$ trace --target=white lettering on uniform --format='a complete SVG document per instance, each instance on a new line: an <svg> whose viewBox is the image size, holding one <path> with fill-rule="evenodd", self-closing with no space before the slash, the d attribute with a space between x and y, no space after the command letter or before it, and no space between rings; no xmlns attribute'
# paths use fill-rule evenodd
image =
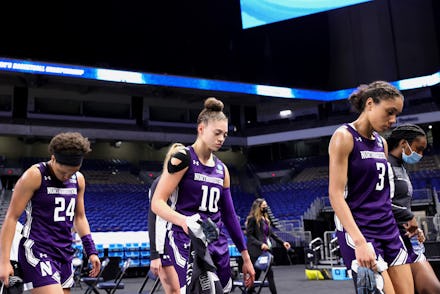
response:
<svg viewBox="0 0 440 294"><path fill-rule="evenodd" d="M51 187L47 187L47 194L52 194L69 195L76 195L77 193L77 188L63 188Z"/></svg>
<svg viewBox="0 0 440 294"><path fill-rule="evenodd" d="M194 176L194 180L196 181L200 181L204 182L217 184L223 186L223 180L222 178L210 177L199 173L195 173Z"/></svg>
<svg viewBox="0 0 440 294"><path fill-rule="evenodd" d="M383 152L365 151L360 151L361 157L363 159L371 159L369 158L378 159L386 159L385 153Z"/></svg>
<svg viewBox="0 0 440 294"><path fill-rule="evenodd" d="M48 276L46 275L52 276L53 273L52 270L50 263L50 261L41 261L40 264L40 268L42 276Z"/></svg>

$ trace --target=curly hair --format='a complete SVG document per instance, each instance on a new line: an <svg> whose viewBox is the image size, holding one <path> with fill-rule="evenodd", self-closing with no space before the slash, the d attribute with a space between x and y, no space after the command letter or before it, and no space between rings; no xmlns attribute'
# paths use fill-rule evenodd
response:
<svg viewBox="0 0 440 294"><path fill-rule="evenodd" d="M52 155L56 153L70 154L75 155L84 155L92 151L89 140L83 136L78 132L63 132L65 133L60 133L53 137L50 142L48 148L49 153Z"/></svg>
<svg viewBox="0 0 440 294"><path fill-rule="evenodd" d="M360 113L364 110L365 106L366 100L371 97L376 105L382 100L396 99L398 97L403 100L404 98L400 91L395 87L389 83L384 81L376 81L366 85L364 84L359 86L349 97L348 99L354 109Z"/></svg>
<svg viewBox="0 0 440 294"><path fill-rule="evenodd" d="M205 100L204 104L204 108L200 113L197 120L197 124L203 123L207 124L209 120L226 120L228 119L224 113L223 112L224 105L223 102L214 97L210 97Z"/></svg>

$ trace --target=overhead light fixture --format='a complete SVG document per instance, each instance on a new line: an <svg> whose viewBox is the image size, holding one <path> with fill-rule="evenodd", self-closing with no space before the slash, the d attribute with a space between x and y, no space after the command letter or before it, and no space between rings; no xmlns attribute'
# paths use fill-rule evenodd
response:
<svg viewBox="0 0 440 294"><path fill-rule="evenodd" d="M281 110L279 113L280 117L283 118L287 118L292 116L292 111L290 110Z"/></svg>
<svg viewBox="0 0 440 294"><path fill-rule="evenodd" d="M122 141L118 140L119 141L115 141L111 143L111 147L112 146L115 148L120 148L122 144Z"/></svg>

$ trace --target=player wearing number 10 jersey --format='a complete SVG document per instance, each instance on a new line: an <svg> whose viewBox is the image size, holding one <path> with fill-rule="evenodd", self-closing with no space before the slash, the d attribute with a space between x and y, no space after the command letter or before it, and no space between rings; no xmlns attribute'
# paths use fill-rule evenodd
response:
<svg viewBox="0 0 440 294"><path fill-rule="evenodd" d="M228 212L227 217L232 220L237 217L233 212L232 203L227 201L226 196L223 194L226 169L223 163L214 155L214 166L209 166L202 164L195 153L193 148L190 145L186 150L188 158L188 168L180 182L178 188L178 193L176 205L176 211L189 217L197 213L203 221L209 217L215 223L220 230L220 235L217 240L209 244L208 248L213 260L217 267L217 274L226 290L230 287L230 269L229 250L227 237L222 230L224 226L221 216L221 210L224 213ZM180 226L174 224L167 237L167 246L171 246L172 250L168 250L174 258L173 259L178 261L188 252L185 250L179 252L179 248L189 248L189 237ZM187 271L186 264L177 263L175 267L179 275L179 279L182 285ZM234 230L232 235L236 235L240 236L241 231L239 226L229 226L229 231ZM241 250L245 249L245 245L239 238L238 246ZM193 208L197 208L196 212Z"/></svg>
<svg viewBox="0 0 440 294"><path fill-rule="evenodd" d="M221 229L223 225L221 218L221 214L219 207L224 201L222 194L225 177L226 169L225 165L215 155L213 158L214 162L213 166L207 166L201 163L196 154L192 146L186 147L187 156L189 156L188 169L179 184L179 191L176 204L176 210L185 215L190 216L194 214L194 207L198 206L197 214L198 212L203 220L209 217ZM173 230L184 231L181 227L177 225L173 225ZM181 195L184 197L179 197Z"/></svg>
<svg viewBox="0 0 440 294"><path fill-rule="evenodd" d="M205 107L198 116L198 139L191 145L173 155L164 170L154 193L151 205L154 213L173 224L172 229L168 232L166 240L166 247L178 275L182 294L186 287L191 284L187 281L187 272L192 271L188 265L190 241L188 233L188 224L193 223L198 216L203 221L209 218L215 223L221 232L219 238L208 245L208 250L217 269L216 273L225 293L229 292L232 286L228 242L226 235L221 231L224 226L243 257L243 273L248 286L253 284L255 273L244 240L244 236L234 208L230 191L230 180L229 173L225 165L212 153L221 147L227 135L227 118L222 111L224 103L212 97L205 100ZM166 201L174 190L178 193L175 210L171 209Z"/></svg>

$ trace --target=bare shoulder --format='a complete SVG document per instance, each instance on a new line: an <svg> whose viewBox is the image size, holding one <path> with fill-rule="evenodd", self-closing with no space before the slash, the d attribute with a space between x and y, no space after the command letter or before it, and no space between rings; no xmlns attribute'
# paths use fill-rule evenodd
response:
<svg viewBox="0 0 440 294"><path fill-rule="evenodd" d="M83 174L79 171L76 172L76 177L79 185L82 187L85 185L85 178Z"/></svg>
<svg viewBox="0 0 440 294"><path fill-rule="evenodd" d="M31 179L37 178L35 179L41 179L41 173L38 167L38 164L35 164L30 167L23 173L22 177L25 177Z"/></svg>
<svg viewBox="0 0 440 294"><path fill-rule="evenodd" d="M353 146L353 137L349 131L348 131L346 126L342 126L337 129L336 129L331 138L329 148L330 148L329 152L334 152L338 151L339 152L346 153L352 150Z"/></svg>
<svg viewBox="0 0 440 294"><path fill-rule="evenodd" d="M388 144L386 140L383 136L380 136L380 138L382 142L384 147L384 151L387 157L388 157Z"/></svg>
<svg viewBox="0 0 440 294"><path fill-rule="evenodd" d="M382 136L380 134L380 138L382 142L384 145L384 146L388 146L387 140Z"/></svg>
<svg viewBox="0 0 440 294"><path fill-rule="evenodd" d="M16 186L17 185L24 187L28 187L35 190L41 185L41 182L42 176L37 164L35 164L28 168L22 175L17 182Z"/></svg>
<svg viewBox="0 0 440 294"><path fill-rule="evenodd" d="M227 165L222 162L225 172L225 173L229 173L229 171Z"/></svg>
<svg viewBox="0 0 440 294"><path fill-rule="evenodd" d="M76 172L76 177L79 179L80 178L84 180L85 178L83 174L84 173L82 173L79 171Z"/></svg>
<svg viewBox="0 0 440 294"><path fill-rule="evenodd" d="M347 130L347 126L341 126L337 128L333 134L332 138L333 137L336 137L334 136L341 137L350 137L351 135L349 131Z"/></svg>

